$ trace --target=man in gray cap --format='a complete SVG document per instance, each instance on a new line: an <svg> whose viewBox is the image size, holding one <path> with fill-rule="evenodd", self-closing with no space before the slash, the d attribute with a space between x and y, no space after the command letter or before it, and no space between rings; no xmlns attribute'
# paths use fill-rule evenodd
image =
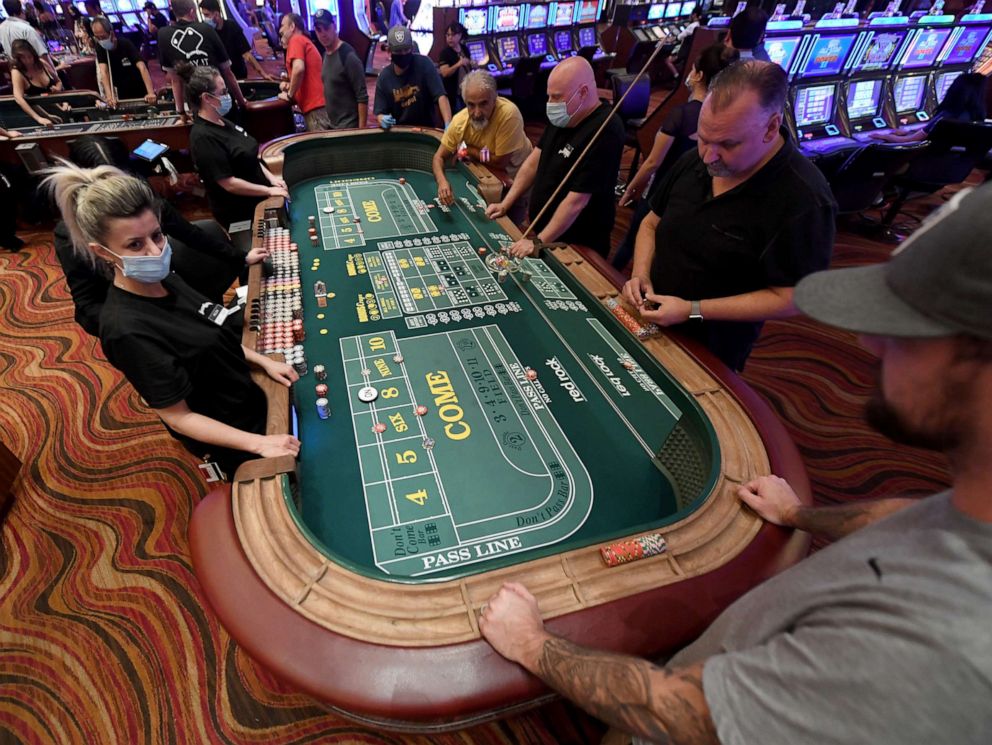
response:
<svg viewBox="0 0 992 745"><path fill-rule="evenodd" d="M597 716L624 731L664 743L870 743L877 745L941 742L968 745L989 743L992 724L992 350L992 185L959 194L929 220L885 264L819 272L805 277L795 288L795 302L802 311L823 322L857 332L881 362L878 390L868 405L868 420L898 442L941 450L951 462L953 487L926 499L892 498L821 509L803 506L785 480L767 475L740 487L739 497L770 523L842 539L757 587L728 608L700 638L661 667L638 659L581 648L544 630L536 600L519 584L505 584L484 606L479 629L497 650Z"/></svg>
<svg viewBox="0 0 992 745"><path fill-rule="evenodd" d="M451 121L451 110L438 70L430 59L415 52L413 38L409 29L400 24L388 29L387 42L391 56L391 63L381 71L377 80L373 112L382 128L387 129L396 124L427 127L433 127L435 105L439 108L445 129Z"/></svg>

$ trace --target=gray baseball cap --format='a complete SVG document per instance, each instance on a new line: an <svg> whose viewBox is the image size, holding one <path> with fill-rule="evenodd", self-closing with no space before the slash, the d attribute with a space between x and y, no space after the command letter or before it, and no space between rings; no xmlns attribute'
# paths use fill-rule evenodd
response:
<svg viewBox="0 0 992 745"><path fill-rule="evenodd" d="M390 53L402 53L412 51L414 47L412 35L409 29L401 25L397 25L390 28L387 35L387 42Z"/></svg>
<svg viewBox="0 0 992 745"><path fill-rule="evenodd" d="M882 336L932 338L964 334L992 340L992 183L978 188L963 190L927 219L893 254L888 262L869 266L821 271L805 277L795 288L794 300L800 310L819 321L860 333Z"/></svg>

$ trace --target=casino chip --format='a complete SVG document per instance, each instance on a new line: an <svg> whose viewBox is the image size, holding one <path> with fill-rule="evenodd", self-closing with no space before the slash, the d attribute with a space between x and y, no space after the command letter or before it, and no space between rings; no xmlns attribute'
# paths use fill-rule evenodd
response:
<svg viewBox="0 0 992 745"><path fill-rule="evenodd" d="M432 450L436 443L435 439L428 436L423 439L423 445L424 449L429 451Z"/></svg>
<svg viewBox="0 0 992 745"><path fill-rule="evenodd" d="M526 376L528 380L533 381L538 379L538 373L533 369L528 367L526 370Z"/></svg>
<svg viewBox="0 0 992 745"><path fill-rule="evenodd" d="M358 400L364 403L372 403L378 398L379 394L378 390L371 386L366 386L359 389L357 393Z"/></svg>
<svg viewBox="0 0 992 745"><path fill-rule="evenodd" d="M362 376L368 378L371 374L371 370L367 368L363 368L360 372L361 372Z"/></svg>
<svg viewBox="0 0 992 745"><path fill-rule="evenodd" d="M399 177L399 182L401 185L405 185L406 183L406 179L402 177L400 179Z"/></svg>
<svg viewBox="0 0 992 745"><path fill-rule="evenodd" d="M629 371L635 369L635 364L632 360L628 359L621 359L621 364L625 369Z"/></svg>
<svg viewBox="0 0 992 745"><path fill-rule="evenodd" d="M415 409L415 414L418 416L425 416L428 412L428 407L425 405L418 405Z"/></svg>
<svg viewBox="0 0 992 745"><path fill-rule="evenodd" d="M331 214L335 212L335 208L331 206L330 206L323 208L323 212L329 214Z"/></svg>
<svg viewBox="0 0 992 745"><path fill-rule="evenodd" d="M379 422L372 427L372 431L377 434L381 434L385 432L387 428L384 423Z"/></svg>
<svg viewBox="0 0 992 745"><path fill-rule="evenodd" d="M402 363L404 360L402 354L398 353L393 356L393 361L398 364Z"/></svg>

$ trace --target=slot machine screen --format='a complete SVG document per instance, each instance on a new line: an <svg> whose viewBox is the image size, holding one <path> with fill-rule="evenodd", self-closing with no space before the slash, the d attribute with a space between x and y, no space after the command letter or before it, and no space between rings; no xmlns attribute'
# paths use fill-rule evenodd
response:
<svg viewBox="0 0 992 745"><path fill-rule="evenodd" d="M572 51L572 43L571 34L567 31L556 31L553 37L555 49L558 53L567 53Z"/></svg>
<svg viewBox="0 0 992 745"><path fill-rule="evenodd" d="M598 0L580 0L578 7L578 11L576 23L580 24L595 23L598 19Z"/></svg>
<svg viewBox="0 0 992 745"><path fill-rule="evenodd" d="M580 48L585 47L594 47L599 45L596 37L596 31L594 26L589 26L578 29L578 38Z"/></svg>
<svg viewBox="0 0 992 745"><path fill-rule="evenodd" d="M668 5L665 12L665 19L678 17L681 7L680 3L675 2Z"/></svg>
<svg viewBox="0 0 992 745"><path fill-rule="evenodd" d="M530 56L538 56L543 57L548 53L547 44L547 38L544 34L538 33L527 35L528 52Z"/></svg>
<svg viewBox="0 0 992 745"><path fill-rule="evenodd" d="M948 28L933 28L922 30L913 42L903 61L903 67L909 69L932 66L936 61L938 56L952 29Z"/></svg>
<svg viewBox="0 0 992 745"><path fill-rule="evenodd" d="M803 77L813 77L835 75L839 74L848 55L855 39L854 33L847 35L841 35L821 36L815 40L813 44L802 71Z"/></svg>
<svg viewBox="0 0 992 745"><path fill-rule="evenodd" d="M469 53L471 60L478 66L485 65L488 61L488 53L486 47L485 42L480 40L467 41L465 45Z"/></svg>
<svg viewBox="0 0 992 745"><path fill-rule="evenodd" d="M794 106L795 123L798 128L826 124L831 121L834 107L835 85L820 85L799 88L796 94Z"/></svg>
<svg viewBox="0 0 992 745"><path fill-rule="evenodd" d="M520 16L521 6L517 5L507 5L505 6L490 6L491 19L490 22L490 29L491 33L500 33L513 32L519 30L520 26Z"/></svg>
<svg viewBox="0 0 992 745"><path fill-rule="evenodd" d="M506 60L519 59L521 56L518 37L513 36L497 37L498 52L501 60L506 61Z"/></svg>
<svg viewBox="0 0 992 745"><path fill-rule="evenodd" d="M952 84L962 73L962 71L954 71L952 72L945 72L937 75L935 82L936 103L939 104L943 102L948 90Z"/></svg>
<svg viewBox="0 0 992 745"><path fill-rule="evenodd" d="M788 72L799 45L801 36L795 36L793 37L779 37L767 39L764 44L765 48L770 60L778 65Z"/></svg>
<svg viewBox="0 0 992 745"><path fill-rule="evenodd" d="M688 0L682 3L680 12L680 16L689 17L696 6L698 4L696 0Z"/></svg>
<svg viewBox="0 0 992 745"><path fill-rule="evenodd" d="M664 16L666 4L660 3L649 6L647 17L647 20L654 21L662 20Z"/></svg>
<svg viewBox="0 0 992 745"><path fill-rule="evenodd" d="M459 10L459 21L466 29L469 36L486 34L488 27L488 8L463 8Z"/></svg>
<svg viewBox="0 0 992 745"><path fill-rule="evenodd" d="M529 7L527 26L528 29L541 29L547 27L549 5L542 3L532 3Z"/></svg>
<svg viewBox="0 0 992 745"><path fill-rule="evenodd" d="M876 116L879 110L883 84L881 79L861 81L852 83L848 89L847 110L849 119L853 120Z"/></svg>
<svg viewBox="0 0 992 745"><path fill-rule="evenodd" d="M926 75L917 75L896 78L893 88L893 96L896 113L903 113L919 111L922 107L923 101L926 91Z"/></svg>
<svg viewBox="0 0 992 745"><path fill-rule="evenodd" d="M892 64L897 53L905 37L905 32L886 32L875 34L854 67L858 71L872 71L888 69Z"/></svg>
<svg viewBox="0 0 992 745"><path fill-rule="evenodd" d="M944 60L944 64L968 64L976 57L981 50L989 33L989 27L965 27L960 35L954 43Z"/></svg>
<svg viewBox="0 0 992 745"><path fill-rule="evenodd" d="M554 7L553 26L557 27L570 26L572 23L575 7L575 2L557 2Z"/></svg>

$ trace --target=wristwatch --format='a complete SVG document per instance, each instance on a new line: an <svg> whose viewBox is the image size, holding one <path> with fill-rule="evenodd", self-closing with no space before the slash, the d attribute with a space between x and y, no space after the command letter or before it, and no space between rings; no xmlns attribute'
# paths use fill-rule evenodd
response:
<svg viewBox="0 0 992 745"><path fill-rule="evenodd" d="M703 321L704 319L701 310L701 301L697 300L692 300L690 309L689 320L696 321Z"/></svg>

